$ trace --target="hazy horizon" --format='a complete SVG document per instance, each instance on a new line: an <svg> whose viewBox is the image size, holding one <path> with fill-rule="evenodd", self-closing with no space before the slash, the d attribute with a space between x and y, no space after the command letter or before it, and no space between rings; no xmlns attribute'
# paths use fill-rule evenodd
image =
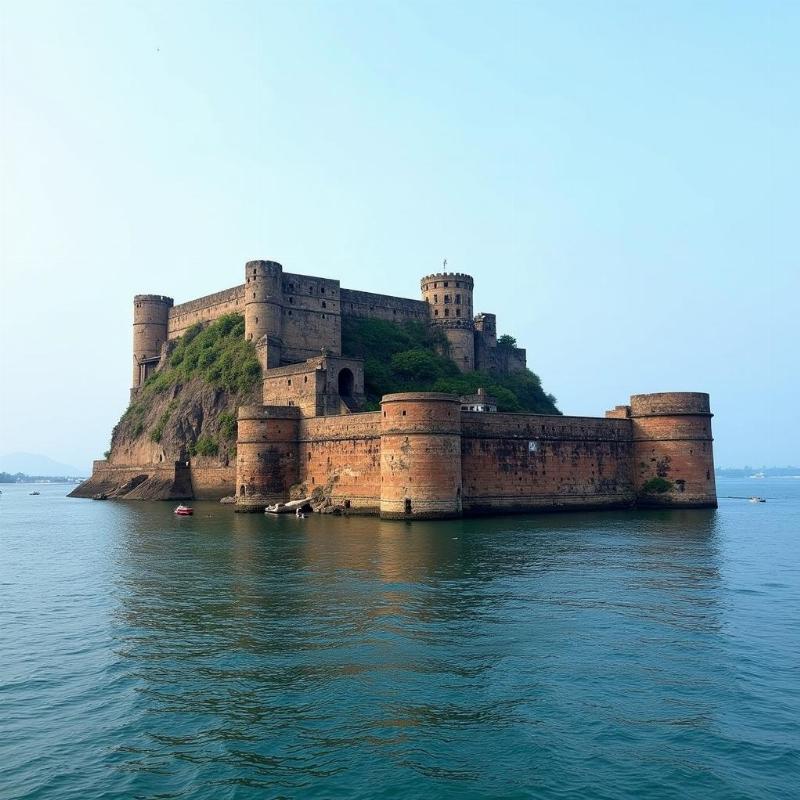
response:
<svg viewBox="0 0 800 800"><path fill-rule="evenodd" d="M81 466L101 457L129 397L133 294L163 293L180 302L239 284L247 259L277 259L287 271L337 278L344 287L419 298L419 278L442 265L475 278L475 310L497 313L499 333L510 333L528 352L528 363L565 414L598 416L637 393L698 390L711 394L717 466L784 465L800 463L798 340L797 188L799 165L800 6L776 3L565 4L414 3L30 3L0 6L0 376L0 453L22 451Z"/></svg>

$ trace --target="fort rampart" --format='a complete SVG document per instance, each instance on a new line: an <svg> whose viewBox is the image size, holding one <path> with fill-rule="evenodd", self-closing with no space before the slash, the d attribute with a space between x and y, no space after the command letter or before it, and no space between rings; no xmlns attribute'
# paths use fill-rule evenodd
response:
<svg viewBox="0 0 800 800"><path fill-rule="evenodd" d="M127 486L125 496L206 497L234 494L238 511L255 511L298 495L322 495L330 507L349 513L370 513L393 519L452 517L500 512L645 506L716 507L710 407L707 394L687 392L635 395L600 418L465 411L458 396L414 391L383 396L380 411L363 412L365 379L362 360L342 356L342 317L371 318L395 322L414 320L439 328L449 343L448 355L460 369L511 372L525 368L526 353L509 338L498 340L496 316L491 313L474 314L474 279L465 273L435 272L420 279L421 301L341 288L338 280L285 272L279 262L260 260L246 263L244 284L178 305L163 295L137 295L134 301L133 352L133 394L163 362L168 343L197 323L207 323L231 311L244 314L246 338L254 343L263 371L262 404L239 407L236 465L199 459L164 464L126 465L119 461L155 460L155 445L118 446L113 463L97 462L89 487Z"/></svg>
<svg viewBox="0 0 800 800"><path fill-rule="evenodd" d="M241 510L261 509L261 497L287 500L292 485L302 485L307 494L322 486L334 505L345 511L380 514L384 518L434 518L505 512L613 508L643 506L712 507L716 505L708 415L691 395L671 394L676 403L663 406L659 427L647 427L652 417L576 417L460 411L458 397L433 393L408 393L384 396L381 411L333 417L300 418L294 445L278 431L258 438L251 435L249 407L240 411L238 501ZM659 476L672 485L668 491L649 492L646 481ZM641 413L643 398L668 395L633 397L631 407ZM676 407L687 409L675 424L671 415ZM278 464L291 464L279 474L275 472Z"/></svg>

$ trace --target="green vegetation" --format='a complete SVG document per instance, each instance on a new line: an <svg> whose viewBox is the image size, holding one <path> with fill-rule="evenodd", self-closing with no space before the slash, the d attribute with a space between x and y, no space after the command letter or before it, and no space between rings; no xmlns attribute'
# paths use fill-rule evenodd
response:
<svg viewBox="0 0 800 800"><path fill-rule="evenodd" d="M674 489L674 483L662 477L653 477L646 482L642 487L642 492L646 494L663 494Z"/></svg>
<svg viewBox="0 0 800 800"><path fill-rule="evenodd" d="M193 326L178 340L169 360L167 367L147 381L141 392L145 393L152 380L154 392L162 385L166 388L177 382L199 377L214 387L230 392L245 392L254 388L258 382L261 372L254 345L244 339L245 324L242 314L229 314L221 317L206 327L199 323Z"/></svg>
<svg viewBox="0 0 800 800"><path fill-rule="evenodd" d="M177 400L173 398L168 407L160 417L156 425L150 432L150 440L157 443L162 439L164 429L171 415L177 406Z"/></svg>
<svg viewBox="0 0 800 800"><path fill-rule="evenodd" d="M254 345L244 339L245 322L242 314L227 314L206 326L199 323L191 327L177 340L165 366L147 379L123 416L121 422L130 424L130 436L135 439L143 435L146 419L155 398L168 392L173 393L173 400L150 431L150 440L160 442L170 417L177 406L176 395L181 385L193 379L199 378L216 389L239 394L254 390L260 379L261 372ZM232 414L223 414L224 438L235 438L236 420Z"/></svg>
<svg viewBox="0 0 800 800"><path fill-rule="evenodd" d="M221 437L226 440L233 440L236 438L237 428L237 421L235 413L224 412L218 417L219 427L219 432Z"/></svg>
<svg viewBox="0 0 800 800"><path fill-rule="evenodd" d="M517 347L517 339L507 334L500 336L497 340L497 346L502 349L513 349Z"/></svg>
<svg viewBox="0 0 800 800"><path fill-rule="evenodd" d="M201 435L194 444L190 446L190 451L191 455L208 456L212 456L217 455L219 448L217 442L209 436Z"/></svg>
<svg viewBox="0 0 800 800"><path fill-rule="evenodd" d="M345 355L365 358L365 390L369 409L377 409L381 396L388 393L407 391L437 391L462 395L475 393L480 386L497 398L499 411L559 414L554 397L543 392L539 377L527 369L504 375L482 372L461 373L456 366L447 356L448 344L443 332L411 320L400 324L381 320L343 317L342 322L342 350ZM504 347L516 347L516 340L506 335Z"/></svg>

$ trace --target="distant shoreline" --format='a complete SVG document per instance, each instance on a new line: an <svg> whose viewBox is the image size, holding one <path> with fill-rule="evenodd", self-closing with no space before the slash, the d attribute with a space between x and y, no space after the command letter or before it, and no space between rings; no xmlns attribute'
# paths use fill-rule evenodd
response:
<svg viewBox="0 0 800 800"><path fill-rule="evenodd" d="M719 468L715 469L715 473L716 477L742 478L791 477L800 477L800 466L772 467L751 467L747 466L742 468Z"/></svg>

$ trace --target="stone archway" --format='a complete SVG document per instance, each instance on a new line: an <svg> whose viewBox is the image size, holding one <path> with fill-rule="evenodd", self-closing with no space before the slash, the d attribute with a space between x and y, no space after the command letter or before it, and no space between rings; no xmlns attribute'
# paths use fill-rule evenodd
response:
<svg viewBox="0 0 800 800"><path fill-rule="evenodd" d="M352 371L348 368L342 368L338 374L338 392L341 398L352 398L354 387L354 376Z"/></svg>

